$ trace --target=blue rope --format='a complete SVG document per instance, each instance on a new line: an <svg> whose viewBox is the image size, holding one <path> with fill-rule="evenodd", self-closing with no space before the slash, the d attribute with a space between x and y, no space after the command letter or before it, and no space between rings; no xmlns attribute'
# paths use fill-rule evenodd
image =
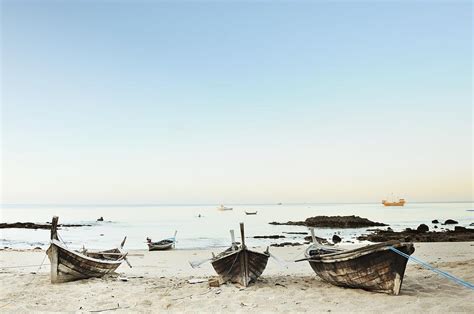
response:
<svg viewBox="0 0 474 314"><path fill-rule="evenodd" d="M390 247L389 249L394 252L410 260L410 259L418 263L427 269L432 271L453 281L470 289L474 289L474 285L461 279L454 276L448 273L434 267L425 262L418 259L405 253L400 251L394 247Z"/></svg>

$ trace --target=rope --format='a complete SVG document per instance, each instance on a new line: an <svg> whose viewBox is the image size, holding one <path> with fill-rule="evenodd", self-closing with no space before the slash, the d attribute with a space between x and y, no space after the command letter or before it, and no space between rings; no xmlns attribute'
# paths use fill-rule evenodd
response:
<svg viewBox="0 0 474 314"><path fill-rule="evenodd" d="M454 276L446 272L436 268L425 262L407 254L398 250L393 247L388 248L394 252L400 255L421 265L427 269L432 271L453 281L467 288L474 290L474 285L468 282Z"/></svg>
<svg viewBox="0 0 474 314"><path fill-rule="evenodd" d="M33 282L36 277L35 275L37 274L43 265L45 260L47 256L47 254L46 253L40 265L35 273L35 274L31 280L27 283L25 285L21 290L19 293L22 294L24 294L23 293L29 285ZM7 303L0 306L0 308L3 308L11 304L12 303L18 301L13 298L10 302Z"/></svg>
<svg viewBox="0 0 474 314"><path fill-rule="evenodd" d="M67 249L68 247L66 243L58 233L57 235L58 237L61 241L66 247Z"/></svg>
<svg viewBox="0 0 474 314"><path fill-rule="evenodd" d="M41 264L39 265L30 265L14 266L10 266L0 267L0 269L4 269L19 268L26 268L31 267L44 266L51 265L49 264Z"/></svg>

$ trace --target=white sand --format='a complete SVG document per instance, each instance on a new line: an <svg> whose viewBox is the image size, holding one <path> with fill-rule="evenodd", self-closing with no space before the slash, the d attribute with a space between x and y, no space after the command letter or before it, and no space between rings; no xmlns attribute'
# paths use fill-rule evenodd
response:
<svg viewBox="0 0 474 314"><path fill-rule="evenodd" d="M20 268L1 268L8 267L40 264L45 255L45 251L18 251L8 250L0 251L0 312L58 311L81 312L115 309L124 312L155 312L159 311L192 312L323 312L352 312L356 311L373 312L474 312L474 291L454 283L415 264L409 263L400 295L394 296L355 289L345 289L325 283L314 274L307 262L293 263L295 259L302 258L304 247L272 248L271 252L283 260L289 261L287 269L281 267L271 259L261 279L255 284L245 289L229 284L216 288L209 288L207 282L189 285L188 278L207 278L216 274L208 262L198 269L192 269L187 261L204 259L211 256L211 250L179 250L160 252L134 251L129 253L144 255L128 257L134 267L130 269L124 263L117 272L129 278L128 282L123 282L114 277L84 280L61 284L51 284L49 280L49 266L45 266L36 274L38 267ZM435 266L474 284L474 243L470 242L452 243L426 243L416 244L415 256L431 263ZM45 263L50 264L46 257Z"/></svg>

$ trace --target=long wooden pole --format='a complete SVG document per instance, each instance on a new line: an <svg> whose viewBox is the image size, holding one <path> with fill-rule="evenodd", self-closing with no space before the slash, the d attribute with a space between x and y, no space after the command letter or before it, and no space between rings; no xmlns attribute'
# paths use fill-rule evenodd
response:
<svg viewBox="0 0 474 314"><path fill-rule="evenodd" d="M242 243L242 248L245 248L245 239L244 228L244 224L242 223L240 223L240 228Z"/></svg>
<svg viewBox="0 0 474 314"><path fill-rule="evenodd" d="M231 239L231 243L233 247L235 243L235 238L234 231L232 228L230 231Z"/></svg>
<svg viewBox="0 0 474 314"><path fill-rule="evenodd" d="M56 283L59 281L58 276L58 254L59 254L57 246L52 243L51 242L50 247L50 249L46 252L48 253L51 265L50 272L51 281L52 283ZM56 240L58 240L57 229L58 220L58 216L54 216L52 220L51 233L51 241Z"/></svg>
<svg viewBox="0 0 474 314"><path fill-rule="evenodd" d="M53 216L51 230L51 240L54 239L58 240L57 231L58 219L60 218L57 216Z"/></svg>

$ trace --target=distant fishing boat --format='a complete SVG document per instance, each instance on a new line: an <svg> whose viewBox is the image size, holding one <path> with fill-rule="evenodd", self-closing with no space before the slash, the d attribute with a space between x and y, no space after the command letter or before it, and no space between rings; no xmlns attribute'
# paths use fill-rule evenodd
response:
<svg viewBox="0 0 474 314"><path fill-rule="evenodd" d="M222 211L229 210L233 210L233 208L231 207L227 207L221 204L217 209Z"/></svg>
<svg viewBox="0 0 474 314"><path fill-rule="evenodd" d="M52 221L51 230L51 242L49 247L46 252L51 264L51 283L59 283L94 277L100 277L113 272L120 266L123 261L129 262L126 259L127 253L122 251L126 238L123 240L119 248L109 250L92 252L85 249L82 252L74 251L66 246L63 242L59 241L57 230L58 217L54 216Z"/></svg>
<svg viewBox="0 0 474 314"><path fill-rule="evenodd" d="M396 202L392 192L390 199L392 200L390 201L388 201L388 198L381 201L384 206L404 206L404 205L406 202L407 201L403 198L399 198L398 202L397 200Z"/></svg>
<svg viewBox="0 0 474 314"><path fill-rule="evenodd" d="M248 215L257 215L257 211L249 212L245 211L245 214Z"/></svg>
<svg viewBox="0 0 474 314"><path fill-rule="evenodd" d="M270 255L267 249L264 253L257 252L247 249L245 242L244 227L243 223L240 223L240 227L242 243L240 246L235 242L233 230L231 232L232 243L231 247L211 259L211 264L223 282L229 281L246 287L253 282L262 274L266 267Z"/></svg>
<svg viewBox="0 0 474 314"><path fill-rule="evenodd" d="M175 231L174 236L171 238L164 239L160 241L156 242L152 242L151 238L147 238L147 244L150 252L151 251L168 250L174 248L176 241L176 237L177 231Z"/></svg>
<svg viewBox="0 0 474 314"><path fill-rule="evenodd" d="M334 285L350 288L360 288L366 290L391 294L398 295L400 291L408 259L394 252L390 248L392 247L406 254L411 255L415 250L412 243L406 243L398 241L391 241L367 246L351 250L343 250L323 247L313 240L313 244L306 249L305 254L305 258L318 276L324 280ZM311 235L314 237L314 230Z"/></svg>
<svg viewBox="0 0 474 314"><path fill-rule="evenodd" d="M406 203L405 199L401 198L400 198L398 202L392 201L394 202L390 202L386 200L382 200L382 204L385 206L404 206L405 202Z"/></svg>

